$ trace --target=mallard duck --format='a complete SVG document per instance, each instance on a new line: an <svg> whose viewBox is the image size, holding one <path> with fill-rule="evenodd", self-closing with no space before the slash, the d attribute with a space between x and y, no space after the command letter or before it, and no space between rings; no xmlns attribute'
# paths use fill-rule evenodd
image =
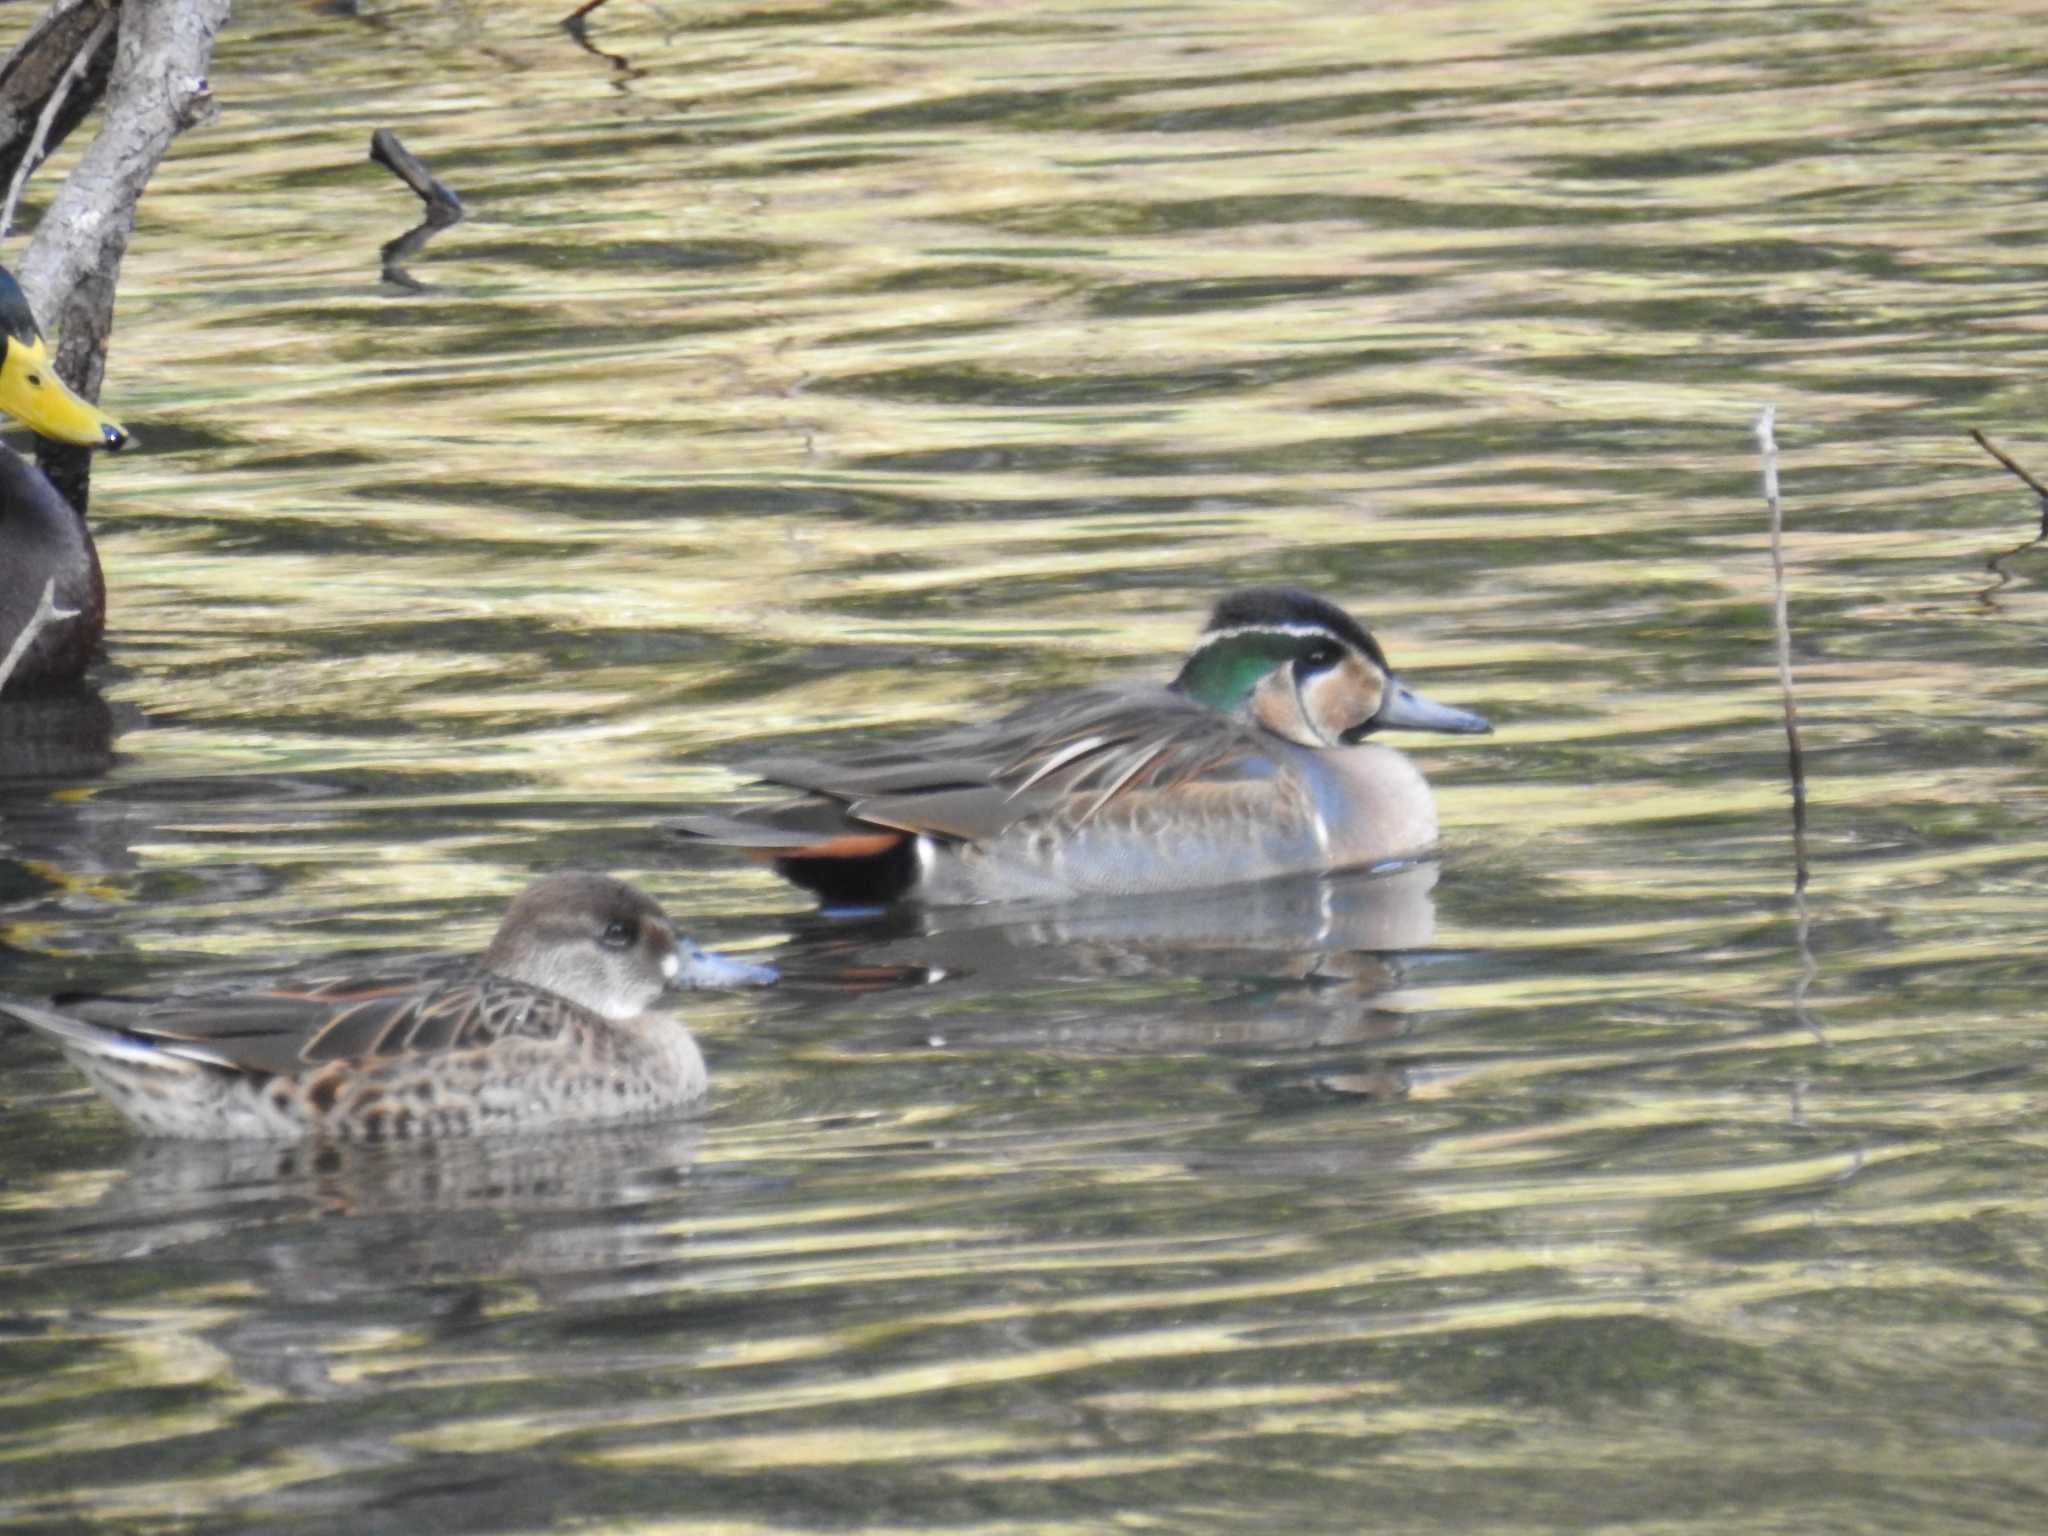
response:
<svg viewBox="0 0 2048 1536"><path fill-rule="evenodd" d="M1109 687L1040 699L990 722L960 725L917 741L842 758L783 756L749 765L761 781L802 792L796 800L676 821L673 830L771 860L783 875L837 905L913 898L933 903L1168 892L1382 863L1425 853L1439 838L1434 801L1424 777L1403 753L1365 738L1389 728L1480 734L1492 729L1481 716L1427 700L1396 678L1374 638L1338 605L1305 590L1270 585L1224 596L1172 684L1161 687Z"/></svg>
<svg viewBox="0 0 2048 1536"><path fill-rule="evenodd" d="M0 655L4 655L37 610L45 586L54 582L53 604L73 615L47 626L34 639L4 683L8 697L74 684L97 652L104 628L105 587L96 549L84 517L63 498L33 462L0 447L0 594ZM128 440L125 430L71 391L56 374L48 348L16 279L0 268L0 410L45 436L70 444L118 449Z"/></svg>
<svg viewBox="0 0 2048 1536"><path fill-rule="evenodd" d="M680 1020L649 1009L667 987L758 984L774 980L774 971L704 951L680 936L657 902L625 882L593 873L561 873L541 879L515 900L483 957L399 974L320 976L182 997L73 996L47 1004L0 996L0 1011L49 1036L137 1128L168 1137L368 1140L459 1136L643 1117L682 1106L704 1094L708 1074L698 1045Z"/></svg>

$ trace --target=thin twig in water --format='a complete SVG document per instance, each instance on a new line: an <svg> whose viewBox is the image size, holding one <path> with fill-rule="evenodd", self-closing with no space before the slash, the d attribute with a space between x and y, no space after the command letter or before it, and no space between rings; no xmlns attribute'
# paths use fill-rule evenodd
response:
<svg viewBox="0 0 2048 1536"><path fill-rule="evenodd" d="M19 199L28 177L45 157L48 134L72 88L83 75L114 23L114 12L105 13L81 45L53 90L39 117L30 143L17 164L4 204L0 209L0 239L4 239L12 226Z"/></svg>
<svg viewBox="0 0 2048 1536"><path fill-rule="evenodd" d="M370 158L389 169L419 196L425 204L429 221L440 227L460 221L465 212L461 199L429 171L423 162L406 148L393 130L377 129L372 134Z"/></svg>
<svg viewBox="0 0 2048 1536"><path fill-rule="evenodd" d="M2034 537L1987 557L1984 569L1997 579L1977 596L1985 608L1998 609L1996 594L2014 578L2006 568L2006 562L2048 540L2048 490L2025 469L1988 439L1984 433L1973 428L1969 434L1988 454L2036 493L2038 504L2039 530Z"/></svg>
<svg viewBox="0 0 2048 1536"><path fill-rule="evenodd" d="M1809 875L1806 841L1806 806L1805 777L1791 662L1791 646L1783 548L1783 520L1774 432L1775 407L1763 406L1755 420L1754 433L1762 457L1763 489L1770 516L1770 551L1772 559L1776 653L1788 747L1788 774L1791 786L1795 868L1793 889L1796 919L1796 939L1803 967L1793 990L1794 1016L1824 1045L1827 1039L1809 1015L1805 999L1818 970L1810 945L1810 915L1805 896Z"/></svg>
<svg viewBox="0 0 2048 1536"><path fill-rule="evenodd" d="M605 60L623 75L632 76L636 73L629 58L598 47L589 35L588 20L607 0L585 0L573 12L562 18L559 25L585 52Z"/></svg>
<svg viewBox="0 0 2048 1536"><path fill-rule="evenodd" d="M438 230L459 222L467 213L458 195L432 174L421 160L407 149L391 129L377 129L371 139L370 159L392 171L423 200L426 216L420 224L381 247L382 276L388 281L418 292L424 286L405 271L402 263L426 244Z"/></svg>
<svg viewBox="0 0 2048 1536"><path fill-rule="evenodd" d="M4 658L0 658L0 692L4 692L6 685L19 663L38 634L51 624L78 617L78 610L56 608L54 600L54 578L46 580L37 606L11 645Z"/></svg>
<svg viewBox="0 0 2048 1536"><path fill-rule="evenodd" d="M2044 536L2048 536L2048 489L2024 468L1989 440L1981 430L1971 428L1970 435L1985 451L2032 490L2042 503L2043 528Z"/></svg>

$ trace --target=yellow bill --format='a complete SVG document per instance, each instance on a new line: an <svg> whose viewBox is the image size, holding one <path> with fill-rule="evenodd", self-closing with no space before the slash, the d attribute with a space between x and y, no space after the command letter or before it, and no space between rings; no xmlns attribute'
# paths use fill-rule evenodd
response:
<svg viewBox="0 0 2048 1536"><path fill-rule="evenodd" d="M16 333L4 336L4 356L0 356L0 409L44 436L70 444L118 449L126 443L129 434L96 407L73 392L56 374L45 340L38 335L27 341Z"/></svg>

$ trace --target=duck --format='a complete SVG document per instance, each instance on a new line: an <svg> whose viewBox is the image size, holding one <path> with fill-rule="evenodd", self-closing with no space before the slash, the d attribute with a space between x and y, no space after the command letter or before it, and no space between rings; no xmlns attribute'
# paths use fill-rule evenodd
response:
<svg viewBox="0 0 2048 1536"><path fill-rule="evenodd" d="M106 590L96 548L85 519L33 463L10 449L0 448L0 595L0 655L4 655L36 613L47 585L57 610L69 615L38 633L0 685L7 698L75 686L99 649L104 629ZM49 349L16 278L0 267L0 411L51 439L73 445L118 450L130 440L128 432L70 389L58 375Z"/></svg>
<svg viewBox="0 0 2048 1536"><path fill-rule="evenodd" d="M782 755L747 765L759 782L798 792L795 798L729 811L685 815L666 824L670 833L762 858L831 907L1171 894L1286 876L1394 863L1428 854L1440 837L1435 803L1426 779L1406 755L1369 737L1394 729L1480 735L1493 729L1482 716L1430 700L1398 679L1371 633L1334 601L1297 586L1252 586L1222 596L1171 683L1102 687L1036 699L992 721L956 725L908 743L841 757Z"/></svg>
<svg viewBox="0 0 2048 1536"><path fill-rule="evenodd" d="M50 1038L135 1127L146 1135L186 1139L372 1141L461 1137L645 1118L685 1107L705 1094L709 1075L699 1046L682 1022L652 1007L669 987L762 985L776 980L775 970L703 950L682 936L656 900L625 881L593 872L561 872L541 878L515 899L482 957L376 974L338 972L171 996L73 995L44 1003L0 995L0 1012Z"/></svg>

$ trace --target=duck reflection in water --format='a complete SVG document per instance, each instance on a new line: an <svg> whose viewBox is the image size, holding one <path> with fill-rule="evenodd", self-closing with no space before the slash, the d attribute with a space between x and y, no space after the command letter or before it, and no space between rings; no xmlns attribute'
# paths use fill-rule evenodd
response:
<svg viewBox="0 0 2048 1536"><path fill-rule="evenodd" d="M1413 979L1434 941L1434 860L1383 871L1297 877L1183 896L935 908L900 906L856 918L814 914L793 921L789 984L800 991L823 982L832 989L805 1009L857 1009L862 1032L888 1050L953 1047L1046 1050L1087 1056L1277 1050L1296 1064L1282 1072L1284 1098L1310 1079L1313 1090L1387 1097L1403 1085L1402 1071L1375 1058L1382 1047L1411 1031L1419 1005ZM954 987L1007 1006L935 1011L928 989ZM1298 1052L1327 1050L1342 1059L1299 1060ZM1099 982L1113 983L1114 1005L1101 1005ZM1086 1007L1072 1003L1077 986L1090 998Z"/></svg>
<svg viewBox="0 0 2048 1536"><path fill-rule="evenodd" d="M227 1359L239 1381L316 1402L361 1395L345 1342L358 1327L431 1341L474 1329L510 1291L522 1311L535 1298L570 1306L596 1305L659 1285L681 1246L672 1221L647 1221L648 1207L694 1201L691 1182L705 1133L695 1118L569 1128L548 1134L397 1143L134 1140L93 1173L106 1187L65 1237L70 1260L128 1266L147 1260L172 1277L198 1265L209 1279L232 1272L264 1293L219 1307L200 1337ZM75 1185L60 1199L75 1204Z"/></svg>
<svg viewBox="0 0 2048 1536"><path fill-rule="evenodd" d="M286 1201L325 1217L359 1217L401 1212L500 1211L588 1215L659 1195L685 1176L704 1143L701 1121L687 1117L566 1128L544 1136L488 1136L409 1143L384 1142L140 1139L122 1151L121 1176L98 1202L101 1214L117 1218L130 1253L229 1241L250 1225L234 1209L242 1201ZM475 1246L478 1231L431 1228L429 1238L445 1237L451 1250ZM646 1257L637 1249L607 1248L606 1266ZM621 1223L603 1222L613 1240L628 1236ZM321 1269L333 1276L345 1275L352 1266L339 1262ZM364 1274L366 1292L378 1282ZM579 1246L577 1261L591 1256Z"/></svg>

